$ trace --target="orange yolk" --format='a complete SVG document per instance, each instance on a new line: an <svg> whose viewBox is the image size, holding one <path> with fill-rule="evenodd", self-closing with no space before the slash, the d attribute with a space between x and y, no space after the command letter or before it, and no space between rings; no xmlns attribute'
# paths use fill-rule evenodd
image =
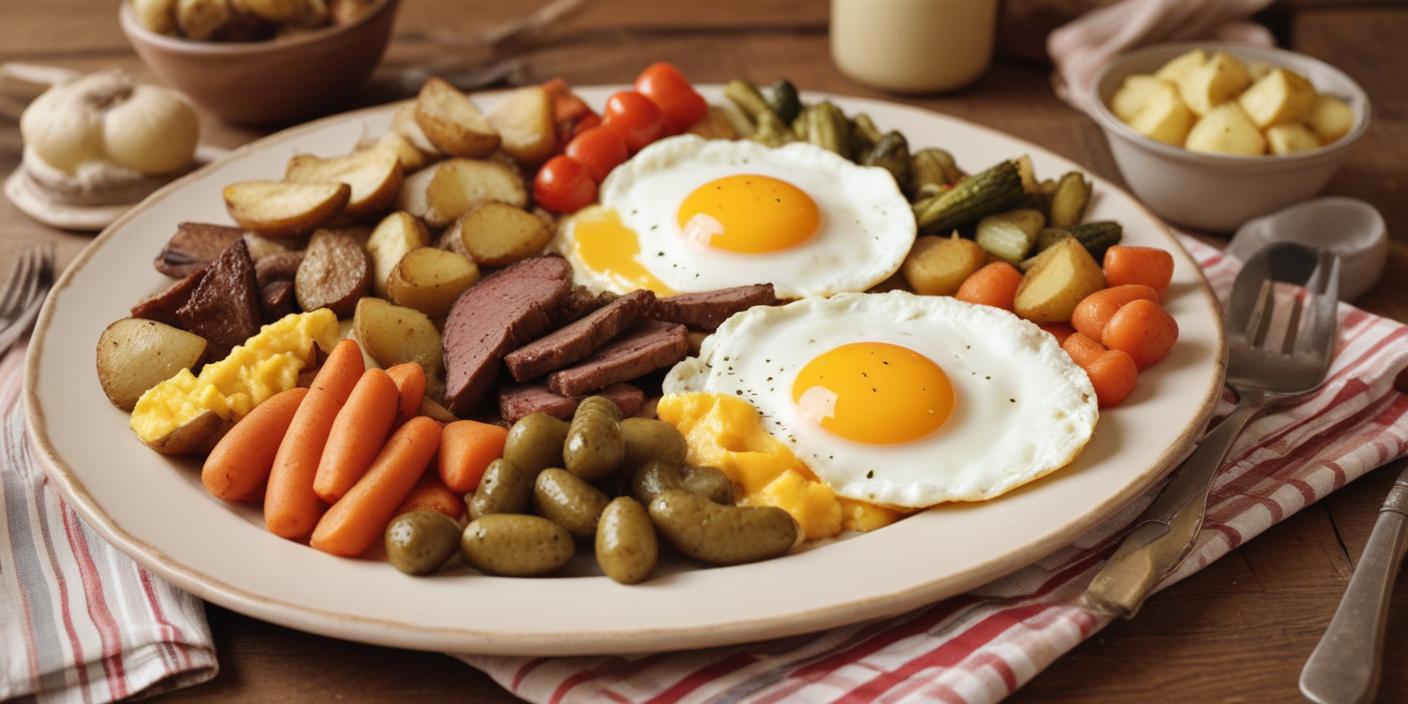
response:
<svg viewBox="0 0 1408 704"><path fill-rule="evenodd" d="M609 208L597 208L580 213L574 221L573 240L577 255L586 266L594 271L613 278L625 289L645 288L661 295L672 295L676 292L639 262L640 246L638 235L622 223L616 211Z"/></svg>
<svg viewBox="0 0 1408 704"><path fill-rule="evenodd" d="M927 357L902 346L877 342L862 342L840 346L818 355L802 368L792 387L793 399L803 415L831 433L855 442L870 444L897 444L919 439L937 430L949 417L955 405L955 394L947 376L941 368Z"/></svg>
<svg viewBox="0 0 1408 704"><path fill-rule="evenodd" d="M685 237L700 245L732 252L750 254L777 252L797 245L814 236L821 216L815 202L804 192L791 184L768 176L744 174L723 177L700 186L685 198L678 211L678 224Z"/></svg>

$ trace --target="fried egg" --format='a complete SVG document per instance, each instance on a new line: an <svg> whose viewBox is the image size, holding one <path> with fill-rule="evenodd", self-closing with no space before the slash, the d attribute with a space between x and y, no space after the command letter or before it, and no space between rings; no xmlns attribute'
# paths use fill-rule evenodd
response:
<svg viewBox="0 0 1408 704"><path fill-rule="evenodd" d="M700 354L672 368L663 385L666 394L705 392L736 396L757 408L768 431L788 446L811 471L842 497L895 507L921 508L949 501L974 501L992 498L1068 464L1091 438L1098 416L1096 397L1087 375L1068 358L1052 335L1004 310L945 298L896 291L880 294L843 294L827 298L806 298L781 307L756 307L731 317L704 341Z"/></svg>
<svg viewBox="0 0 1408 704"><path fill-rule="evenodd" d="M775 149L750 141L705 140L692 134L656 141L613 170L600 186L600 205L582 211L562 223L554 247L571 261L578 281L595 289L622 293L643 287L664 295L770 282L782 298L864 290L885 280L898 270L917 235L912 211L889 173L878 167L861 167L834 153L808 143L794 143Z"/></svg>

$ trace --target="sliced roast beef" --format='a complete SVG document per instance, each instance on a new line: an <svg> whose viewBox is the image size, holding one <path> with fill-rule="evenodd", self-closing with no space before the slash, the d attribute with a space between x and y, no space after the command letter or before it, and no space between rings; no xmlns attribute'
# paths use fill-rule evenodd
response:
<svg viewBox="0 0 1408 704"><path fill-rule="evenodd" d="M582 318L506 355L504 361L514 379L521 382L536 378L565 367L586 357L646 314L655 296L650 291L638 290L622 296Z"/></svg>
<svg viewBox="0 0 1408 704"><path fill-rule="evenodd" d="M224 357L232 348L258 332L262 321L259 292L253 263L249 256L247 247L241 238L232 245L204 270L204 275L186 303L175 314L184 329L205 337L208 343L208 353L214 358Z"/></svg>
<svg viewBox="0 0 1408 704"><path fill-rule="evenodd" d="M166 288L141 300L130 309L131 317L154 320L180 328L181 324L176 314L190 299L192 294L200 283L204 275L204 269L200 269L171 284Z"/></svg>
<svg viewBox="0 0 1408 704"><path fill-rule="evenodd" d="M679 324L648 320L640 323L627 332L601 348L580 364L549 374L547 385L554 392L567 396L584 395L618 382L631 380L679 361L687 354L689 346L687 329Z"/></svg>
<svg viewBox="0 0 1408 704"><path fill-rule="evenodd" d="M286 280L277 280L261 285L260 290L260 301L265 320L272 322L296 311L296 301L293 281Z"/></svg>
<svg viewBox="0 0 1408 704"><path fill-rule="evenodd" d="M443 334L446 369L446 403L457 415L466 415L482 402L495 383L499 366L504 355L539 336L551 327L554 312L571 291L571 269L566 260L552 255L523 260L486 277L461 295L447 317Z"/></svg>
<svg viewBox="0 0 1408 704"><path fill-rule="evenodd" d="M617 298L617 294L607 291L595 293L584 286L577 285L573 287L569 295L562 303L555 316L554 325L560 327L571 323L606 305Z"/></svg>
<svg viewBox="0 0 1408 704"><path fill-rule="evenodd" d="M756 305L775 305L778 301L772 284L757 284L717 290L684 294L656 299L649 317L662 321L680 323L694 329L712 332L728 317Z"/></svg>
<svg viewBox="0 0 1408 704"><path fill-rule="evenodd" d="M542 412L561 419L570 419L584 396L570 397L555 393L542 383L503 388L499 393L499 404L500 414L504 421L512 423L525 416L535 412ZM644 394L640 388L624 383L615 383L596 393L613 401L621 409L623 416L631 416L638 412L644 403Z"/></svg>
<svg viewBox="0 0 1408 704"><path fill-rule="evenodd" d="M245 234L242 228L207 223L183 222L177 226L177 230L155 259L154 266L161 273L174 277L185 277L203 268L217 258Z"/></svg>

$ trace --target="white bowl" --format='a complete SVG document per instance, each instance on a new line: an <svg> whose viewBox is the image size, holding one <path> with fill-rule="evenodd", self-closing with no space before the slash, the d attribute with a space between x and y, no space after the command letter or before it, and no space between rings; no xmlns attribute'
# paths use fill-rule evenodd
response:
<svg viewBox="0 0 1408 704"><path fill-rule="evenodd" d="M1369 124L1371 111L1368 97L1359 85L1339 70L1317 59L1284 50L1215 42L1157 44L1116 58L1097 75L1092 94L1093 116L1105 132L1112 154L1131 190L1155 212L1173 223L1199 229L1229 232L1253 218L1313 197L1322 189L1344 161ZM1128 75L1153 73L1165 62L1196 47L1212 53L1220 49L1243 61L1258 61L1295 71L1307 77L1318 92L1331 94L1346 101L1355 113L1355 124L1346 137L1315 150L1286 156L1233 156L1193 152L1145 137L1118 119L1109 109L1109 101Z"/></svg>

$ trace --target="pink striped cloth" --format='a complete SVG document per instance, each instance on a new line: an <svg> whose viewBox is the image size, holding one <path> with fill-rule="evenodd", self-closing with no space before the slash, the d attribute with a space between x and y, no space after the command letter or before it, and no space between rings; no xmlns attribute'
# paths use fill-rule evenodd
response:
<svg viewBox="0 0 1408 704"><path fill-rule="evenodd" d="M145 695L207 681L217 673L216 657L202 602L154 576L96 536L62 500L32 456L19 402L24 350L22 345L0 360L0 548L0 700L25 699L92 704Z"/></svg>
<svg viewBox="0 0 1408 704"><path fill-rule="evenodd" d="M520 698L553 704L575 702L815 702L924 701L975 704L999 701L1111 621L1081 606L1081 595L1104 559L1111 554L1133 520L1153 498L1149 495L1066 548L1025 569L969 593L896 617L794 638L690 652L604 657L544 658L460 656ZM1232 451L1215 484L1207 520L1191 556L1161 586L1166 587L1195 572L1276 523L1358 477L1408 451L1408 396L1394 390L1395 377L1408 366L1408 326L1341 304L1339 341L1328 382L1311 396L1254 420ZM1221 297L1228 293L1240 263L1191 238L1182 239ZM1225 398L1218 415L1231 409Z"/></svg>

